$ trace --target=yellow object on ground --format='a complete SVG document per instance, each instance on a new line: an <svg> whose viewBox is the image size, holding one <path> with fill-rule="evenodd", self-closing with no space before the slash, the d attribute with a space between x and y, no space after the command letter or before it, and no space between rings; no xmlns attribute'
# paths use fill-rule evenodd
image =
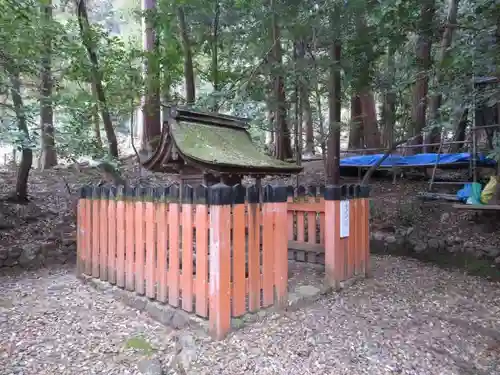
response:
<svg viewBox="0 0 500 375"><path fill-rule="evenodd" d="M487 204L491 199L494 195L497 187L498 181L497 177L495 176L491 176L489 181L481 193L481 201L483 204Z"/></svg>

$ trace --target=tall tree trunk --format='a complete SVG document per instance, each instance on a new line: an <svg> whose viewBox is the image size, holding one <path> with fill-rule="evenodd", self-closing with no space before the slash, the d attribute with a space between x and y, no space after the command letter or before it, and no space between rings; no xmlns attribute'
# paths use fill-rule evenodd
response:
<svg viewBox="0 0 500 375"><path fill-rule="evenodd" d="M212 39L211 56L212 58L211 71L213 90L216 93L219 89L219 80L218 57L218 45L219 41L218 39L219 29L220 9L220 5L219 0L215 0L214 18L212 28ZM219 108L218 101L215 97L212 111L217 112Z"/></svg>
<svg viewBox="0 0 500 375"><path fill-rule="evenodd" d="M465 141L468 116L468 108L460 109L460 114L457 123L455 127L453 141L460 142ZM449 148L449 152L456 153L460 151L465 145L462 143L458 144L451 144Z"/></svg>
<svg viewBox="0 0 500 375"><path fill-rule="evenodd" d="M315 153L314 132L312 111L309 98L309 90L306 86L302 91L301 99L303 118L304 118L303 125L305 128L305 146L304 153L307 155L314 155Z"/></svg>
<svg viewBox="0 0 500 375"><path fill-rule="evenodd" d="M186 22L184 9L181 5L177 9L177 14L182 43L183 50L184 56L184 74L185 82L186 98L186 102L190 105L194 104L195 100L195 89L194 72L192 52L190 40Z"/></svg>
<svg viewBox="0 0 500 375"><path fill-rule="evenodd" d="M416 58L418 71L415 85L413 91L412 119L413 127L413 135L417 136L414 140L413 144L421 144L423 139L422 133L426 125L427 99L429 78L428 74L431 67L431 53L432 39L434 31L433 27L433 23L435 12L435 0L421 0L419 28L419 32L416 49ZM417 153L422 151L421 149L416 148L409 152Z"/></svg>
<svg viewBox="0 0 500 375"><path fill-rule="evenodd" d="M328 102L329 106L329 130L327 146L328 146L326 165L326 172L327 184L336 185L340 184L340 147L341 129L340 125L341 117L341 60L341 51L342 49L340 40L334 40L329 48L329 55L331 63L329 74L329 80L328 84L329 94ZM335 23L331 22L331 28L333 29Z"/></svg>
<svg viewBox="0 0 500 375"><path fill-rule="evenodd" d="M299 97L299 92L300 80L296 79L294 83L294 89L293 96L289 103L290 108L293 102L294 108L294 119L293 123L294 143L294 149L296 161L297 165L300 165L301 160L302 148L302 135L300 127L300 123L299 114L300 110ZM299 47L297 41L295 41L293 47L293 53L294 75L295 77L299 77L298 64L298 53Z"/></svg>
<svg viewBox="0 0 500 375"><path fill-rule="evenodd" d="M295 83L293 99L291 100L294 104L294 119L293 124L294 136L295 156L297 165L300 165L301 160L302 148L302 136L300 120L299 116L300 110L300 103L298 84L297 82Z"/></svg>
<svg viewBox="0 0 500 375"><path fill-rule="evenodd" d="M364 148L365 143L363 133L364 135L363 125L362 112L361 101L359 95L353 95L351 98L350 110L351 114L351 119L349 133L349 148L353 148L358 149Z"/></svg>
<svg viewBox="0 0 500 375"><path fill-rule="evenodd" d="M41 139L41 150L40 165L42 170L51 168L57 164L57 155L55 147L52 100L52 89L53 87L51 65L52 45L52 34L50 30L43 37L44 49L42 60L41 89L41 102L40 117ZM52 20L52 0L49 0L41 6L41 10L42 16L45 22L45 27L50 28Z"/></svg>
<svg viewBox="0 0 500 375"><path fill-rule="evenodd" d="M171 88L172 82L168 79L164 79L164 86L162 91L163 91L162 95L164 104L161 109L161 113L162 121L164 122L168 116L168 111L171 104L171 99L172 101L171 94Z"/></svg>
<svg viewBox="0 0 500 375"><path fill-rule="evenodd" d="M311 107L309 97L309 85L304 73L307 65L305 55L305 44L304 40L301 40L296 43L298 68L299 77L299 86L300 102L302 110L303 122L302 128L305 128L305 141L304 154L308 155L312 155L315 153L314 136L313 120Z"/></svg>
<svg viewBox="0 0 500 375"><path fill-rule="evenodd" d="M272 102L270 96L268 96L266 102L267 109L266 113L267 113L268 128L269 130L266 134L266 146L268 151L271 155L275 156L275 122L274 120L275 116L274 107ZM268 91L272 91L272 87L271 89Z"/></svg>
<svg viewBox="0 0 500 375"><path fill-rule="evenodd" d="M88 15L85 0L76 0L78 21L82 41L87 51L88 56L91 63L91 71L93 83L99 104L99 105L108 143L109 153L112 157L117 158L119 157L117 140L108 108L105 94L102 82L102 74L100 70L96 52L92 42L90 26L88 19Z"/></svg>
<svg viewBox="0 0 500 375"><path fill-rule="evenodd" d="M95 141L99 148L100 149L102 149L102 140L100 128L99 106L97 101L96 101L92 104L91 109L91 113L90 120L94 127L94 131ZM93 98L94 98L95 101L97 97L97 92L94 84L92 82L90 85Z"/></svg>
<svg viewBox="0 0 500 375"><path fill-rule="evenodd" d="M378 127L377 115L376 110L376 106L373 92L370 90L368 90L360 93L360 99L363 116L363 132L365 143L367 148L380 148L380 133Z"/></svg>
<svg viewBox="0 0 500 375"><path fill-rule="evenodd" d="M396 121L396 106L397 96L394 89L395 69L394 50L389 46L387 59L388 77L384 91L384 95L382 108L383 130L382 140L384 147L390 148L394 141L394 129Z"/></svg>
<svg viewBox="0 0 500 375"><path fill-rule="evenodd" d="M315 79L315 90L316 104L318 113L319 127L319 140L322 156L325 161L327 154L327 150L326 143L327 141L325 133L324 125L324 121L321 102L321 96L318 79ZM317 63L315 56L317 53L317 45L316 30L317 29L313 28L313 33L312 42L314 54L309 50L311 58L314 65L316 78L319 74Z"/></svg>
<svg viewBox="0 0 500 375"><path fill-rule="evenodd" d="M145 14L142 19L143 48L147 55L144 64L144 72L146 85L145 90L145 95L143 99L143 130L141 144L141 148L144 150L150 149L152 151L158 146L161 133L160 85L160 73L157 59L154 52L158 51L157 44L158 40L155 34L155 26L156 0L142 0L142 9Z"/></svg>
<svg viewBox="0 0 500 375"><path fill-rule="evenodd" d="M322 111L321 98L320 92L318 87L316 87L316 103L318 112L319 128L319 136L320 140L319 141L322 154L323 158L326 158L327 155L326 138L324 126L324 120Z"/></svg>
<svg viewBox="0 0 500 375"><path fill-rule="evenodd" d="M12 199L18 202L28 202L28 180L33 160L33 155L32 150L29 145L30 144L29 133L26 118L25 110L21 94L21 87L20 74L17 68L11 68L9 73L11 85L11 94L19 130L23 135L24 138L21 145L22 151L21 162L18 171L16 186L15 195Z"/></svg>
<svg viewBox="0 0 500 375"><path fill-rule="evenodd" d="M444 71L443 73L444 64L449 55L449 49L452 43L453 31L457 22L457 17L459 0L449 0L448 7L448 12L444 32L442 37L440 53L436 79L438 86L443 82ZM435 124L440 122L440 115L439 111L442 100L442 95L439 91L430 98L429 116L432 124L432 128L426 135L426 139L425 143L438 143L440 140L440 132L439 127ZM425 147L426 152L432 152L436 150L436 147L428 146L430 147ZM441 90L440 86L437 90Z"/></svg>
<svg viewBox="0 0 500 375"><path fill-rule="evenodd" d="M282 69L282 52L280 31L278 22L278 18L275 0L271 0L271 10L272 14L271 23L271 32L273 45L272 52L272 57L274 64L272 64L274 71L272 75L273 79L274 95L276 102L275 120L276 122L276 157L281 160L287 159L293 157L290 133L287 123L287 112L284 79Z"/></svg>
<svg viewBox="0 0 500 375"><path fill-rule="evenodd" d="M392 91L387 91L384 96L383 109L383 122L384 126L382 139L384 147L390 148L394 141L394 130L396 122L396 93Z"/></svg>

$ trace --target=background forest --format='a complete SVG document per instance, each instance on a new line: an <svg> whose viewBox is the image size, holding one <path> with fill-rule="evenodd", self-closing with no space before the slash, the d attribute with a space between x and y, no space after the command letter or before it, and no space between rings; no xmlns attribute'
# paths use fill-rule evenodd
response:
<svg viewBox="0 0 500 375"><path fill-rule="evenodd" d="M414 148L412 152L435 151L442 135L447 139L464 140L474 119L474 108L481 104L492 105L500 101L498 83L479 90L473 82L486 77L490 80L500 75L500 7L496 0L384 0L266 1L250 0L103 0L0 0L0 131L3 150L13 149L20 161L14 199L27 200L28 177L31 168L49 169L59 163L83 159L113 159L130 154L130 132L142 150L149 151L151 142L160 134L162 113L170 105L189 105L202 109L253 118L251 132L256 143L280 159L296 159L314 154L321 155L341 145L343 149L386 148L397 142L434 145ZM498 159L499 143L494 131L485 131L483 136L490 154ZM449 145L450 151L460 151L461 144Z"/></svg>

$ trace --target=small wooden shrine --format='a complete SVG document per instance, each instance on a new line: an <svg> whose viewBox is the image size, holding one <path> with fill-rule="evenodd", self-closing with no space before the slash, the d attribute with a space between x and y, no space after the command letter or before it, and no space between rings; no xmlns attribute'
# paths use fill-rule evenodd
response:
<svg viewBox="0 0 500 375"><path fill-rule="evenodd" d="M169 110L168 118L164 121L159 144L152 155L142 163L145 168L151 171L178 175L180 184L189 184L193 186L204 184L208 186L221 182L231 186L241 183L243 176L249 176L259 178L269 175L289 175L299 173L303 167L275 159L262 152L254 145L248 132L248 120L237 117L212 113L208 113L174 107Z"/></svg>

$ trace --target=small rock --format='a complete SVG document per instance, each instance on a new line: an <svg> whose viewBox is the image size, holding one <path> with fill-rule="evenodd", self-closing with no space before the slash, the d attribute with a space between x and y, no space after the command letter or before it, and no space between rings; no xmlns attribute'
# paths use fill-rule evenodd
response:
<svg viewBox="0 0 500 375"><path fill-rule="evenodd" d="M23 248L19 247L13 247L7 250L9 259L10 258L17 258L22 254L23 250ZM7 256L6 258L3 259L7 259Z"/></svg>
<svg viewBox="0 0 500 375"><path fill-rule="evenodd" d="M76 241L74 239L70 238L64 238L62 242L63 246L68 247L72 247L76 246Z"/></svg>
<svg viewBox="0 0 500 375"><path fill-rule="evenodd" d="M195 349L184 349L178 354L177 358L177 362L180 367L187 373L190 369L193 362L196 361L197 357L197 353Z"/></svg>
<svg viewBox="0 0 500 375"><path fill-rule="evenodd" d="M0 260L5 260L7 259L9 254L9 250L4 248L0 249Z"/></svg>
<svg viewBox="0 0 500 375"><path fill-rule="evenodd" d="M231 326L235 329L239 329L243 327L244 327L245 323L243 319L237 318L233 318L231 321Z"/></svg>
<svg viewBox="0 0 500 375"><path fill-rule="evenodd" d="M176 311L173 316L171 322L171 326L175 329L181 329L185 328L188 324L189 322L189 318L188 314L181 311Z"/></svg>
<svg viewBox="0 0 500 375"><path fill-rule="evenodd" d="M11 299L5 298L0 298L0 308L12 308L14 305Z"/></svg>
<svg viewBox="0 0 500 375"><path fill-rule="evenodd" d="M310 285L302 285L304 286L300 286L295 289L295 292L304 297L313 297L319 294L320 293L320 289L314 286Z"/></svg>
<svg viewBox="0 0 500 375"><path fill-rule="evenodd" d="M417 253L421 253L426 251L427 250L427 246L423 243L419 243L414 247L414 251Z"/></svg>
<svg viewBox="0 0 500 375"><path fill-rule="evenodd" d="M500 256L495 259L495 264L500 265Z"/></svg>
<svg viewBox="0 0 500 375"><path fill-rule="evenodd" d="M443 223L449 220L450 216L450 214L446 212L441 215L441 220L440 218L441 223Z"/></svg>
<svg viewBox="0 0 500 375"><path fill-rule="evenodd" d="M406 236L408 236L412 234L414 230L414 229L413 227L409 227L406 232Z"/></svg>
<svg viewBox="0 0 500 375"><path fill-rule="evenodd" d="M473 246L465 246L464 244L463 249L463 251L470 254L474 255L478 254L479 256L480 252L476 251L476 248Z"/></svg>
<svg viewBox="0 0 500 375"><path fill-rule="evenodd" d="M18 260L17 257L10 257L3 261L3 265L9 267L10 267L14 266L18 264Z"/></svg>
<svg viewBox="0 0 500 375"><path fill-rule="evenodd" d="M53 250L58 250L58 244L54 241L56 240L48 240L50 241L46 241L41 244L40 247L43 253L49 253L55 251Z"/></svg>
<svg viewBox="0 0 500 375"><path fill-rule="evenodd" d="M242 317L244 318L242 318L245 323L251 323L257 321L258 317L257 314L249 313L246 314ZM289 296L288 300L290 304L291 299L290 295L294 294L293 293L289 293Z"/></svg>
<svg viewBox="0 0 500 375"><path fill-rule="evenodd" d="M474 242L470 241L468 241L464 243L463 246L463 247L467 249L467 248L474 249L475 247L475 246Z"/></svg>
<svg viewBox="0 0 500 375"><path fill-rule="evenodd" d="M500 249L496 247L487 247L483 249L483 252L487 254L489 256L493 258L496 258L500 256Z"/></svg>
<svg viewBox="0 0 500 375"><path fill-rule="evenodd" d="M293 305L297 303L301 300L301 296L298 293L290 292L288 294L288 303L289 305ZM248 322L251 322L256 320L256 314L246 314L244 317L244 320Z"/></svg>
<svg viewBox="0 0 500 375"><path fill-rule="evenodd" d="M433 238L428 241L428 246L432 249L439 249L440 244L438 239L435 239Z"/></svg>
<svg viewBox="0 0 500 375"><path fill-rule="evenodd" d="M148 302L145 306L145 311L154 319L167 326L171 323L175 311L167 306L162 306L155 302Z"/></svg>
<svg viewBox="0 0 500 375"><path fill-rule="evenodd" d="M141 374L148 375L162 375L164 374L160 361L157 359L149 359L145 358L138 362L137 366L138 370Z"/></svg>
<svg viewBox="0 0 500 375"><path fill-rule="evenodd" d="M19 263L22 267L26 268L32 266L36 261L37 257L37 253L34 248L31 248L27 247L22 250L22 252L19 257Z"/></svg>
<svg viewBox="0 0 500 375"><path fill-rule="evenodd" d="M131 307L140 311L142 311L145 309L147 301L145 298L138 296L133 295L129 292L118 289L117 291L113 291L114 293L119 294L123 302L124 303L130 307Z"/></svg>
<svg viewBox="0 0 500 375"><path fill-rule="evenodd" d="M397 238L395 236L391 235L390 235L385 238L385 242L388 244L392 244L397 242Z"/></svg>
<svg viewBox="0 0 500 375"><path fill-rule="evenodd" d="M187 333L179 336L178 339L179 344L182 346L183 350L186 349L195 349L196 347L196 342L193 336L193 335Z"/></svg>

